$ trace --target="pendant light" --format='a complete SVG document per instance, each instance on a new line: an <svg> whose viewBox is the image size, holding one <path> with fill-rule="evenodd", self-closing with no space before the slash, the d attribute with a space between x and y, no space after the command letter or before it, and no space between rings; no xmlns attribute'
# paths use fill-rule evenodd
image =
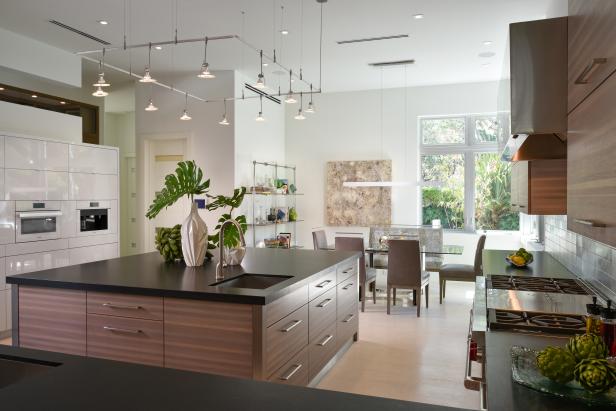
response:
<svg viewBox="0 0 616 411"><path fill-rule="evenodd" d="M148 63L146 67L145 68L144 76L139 81L139 82L146 83L152 83L157 81L152 77L150 73L151 61L151 43L149 44L148 59Z"/></svg>
<svg viewBox="0 0 616 411"><path fill-rule="evenodd" d="M310 100L307 109L304 111L307 113L314 114L315 112L315 108L313 102L313 87L311 83L310 86Z"/></svg>
<svg viewBox="0 0 616 411"><path fill-rule="evenodd" d="M93 93L92 94L93 96L98 97L104 97L108 95L108 93L103 90L101 86L97 86L97 90Z"/></svg>
<svg viewBox="0 0 616 411"><path fill-rule="evenodd" d="M292 89L292 70L289 70L289 92L286 98L285 99L285 103L289 104L293 104L297 103L297 101L294 96Z"/></svg>
<svg viewBox="0 0 616 411"><path fill-rule="evenodd" d="M201 65L201 70L197 77L207 79L211 79L217 77L209 71L209 65L207 62L207 53L208 37L205 37L204 56L204 60L202 66Z"/></svg>
<svg viewBox="0 0 616 411"><path fill-rule="evenodd" d="M226 99L223 100L224 108L224 113L222 119L218 124L225 126L231 125L230 124L227 119L226 100Z"/></svg>
<svg viewBox="0 0 616 411"><path fill-rule="evenodd" d="M181 116L180 119L181 120L187 121L192 119L192 117L188 114L187 107L188 92L186 92L185 95L185 107Z"/></svg>
<svg viewBox="0 0 616 411"><path fill-rule="evenodd" d="M255 87L261 89L265 88L265 80L263 72L263 50L260 50L260 74L259 72L258 78L256 82Z"/></svg>
<svg viewBox="0 0 616 411"><path fill-rule="evenodd" d="M99 75L97 82L92 85L95 87L109 87L110 85L104 78L104 64L105 52L105 48L103 48L102 55L102 61L99 61Z"/></svg>
<svg viewBox="0 0 616 411"><path fill-rule="evenodd" d="M300 92L300 107L298 111L298 113L294 118L297 120L303 120L306 118L303 113L303 93Z"/></svg>
<svg viewBox="0 0 616 411"><path fill-rule="evenodd" d="M281 5L281 18L280 29L279 31L281 35L287 35L289 34L289 30L288 29L284 27L284 5Z"/></svg>
<svg viewBox="0 0 616 411"><path fill-rule="evenodd" d="M153 104L152 93L152 87L151 85L150 92L150 97L147 105L144 110L149 112L156 111L159 109Z"/></svg>
<svg viewBox="0 0 616 411"><path fill-rule="evenodd" d="M262 97L260 94L260 110L257 117L256 116L255 121L260 122L264 122L265 120L262 113Z"/></svg>

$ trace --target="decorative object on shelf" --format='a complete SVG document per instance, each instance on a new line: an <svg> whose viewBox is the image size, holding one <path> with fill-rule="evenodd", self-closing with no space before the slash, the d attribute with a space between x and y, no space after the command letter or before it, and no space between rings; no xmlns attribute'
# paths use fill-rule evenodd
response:
<svg viewBox="0 0 616 411"><path fill-rule="evenodd" d="M276 210L276 222L284 222L288 221L288 207L278 207Z"/></svg>
<svg viewBox="0 0 616 411"><path fill-rule="evenodd" d="M156 248L164 258L165 262L174 262L183 258L181 240L181 225L178 224L173 227L160 227L156 229L155 244Z"/></svg>
<svg viewBox="0 0 616 411"><path fill-rule="evenodd" d="M296 188L295 184L290 184L289 187L289 191L291 194L295 194L297 191L297 186Z"/></svg>
<svg viewBox="0 0 616 411"><path fill-rule="evenodd" d="M298 217L297 211L295 207L290 207L288 215L289 221L297 221Z"/></svg>
<svg viewBox="0 0 616 411"><path fill-rule="evenodd" d="M265 239L263 240L266 248L278 248L279 246L279 239L277 238L273 239Z"/></svg>
<svg viewBox="0 0 616 411"><path fill-rule="evenodd" d="M279 245L282 248L287 248L287 249L291 248L291 240L292 234L290 233L281 233L278 235Z"/></svg>
<svg viewBox="0 0 616 411"><path fill-rule="evenodd" d="M217 226L215 228L216 232L209 237L208 250L212 250L221 246L225 248L225 265L240 265L245 254L245 245L242 245L242 238L247 229L247 223L245 215L239 215L233 218L233 211L241 206L246 193L246 187L235 188L233 195L229 197L223 195L213 196L208 196L213 200L207 207L209 211L220 209L227 209L225 213L219 218ZM223 238L224 244L219 244L220 236L220 231L224 225L224 233ZM238 224L224 224L228 221L233 221ZM238 230L238 225L241 229L241 234ZM207 258L212 258L210 254Z"/></svg>

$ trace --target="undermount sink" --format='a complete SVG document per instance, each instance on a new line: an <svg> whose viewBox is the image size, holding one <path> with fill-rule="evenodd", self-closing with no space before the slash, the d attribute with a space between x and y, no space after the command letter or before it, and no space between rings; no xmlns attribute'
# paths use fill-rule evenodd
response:
<svg viewBox="0 0 616 411"><path fill-rule="evenodd" d="M3 372L0 372L0 388L1 388L20 381L29 377L40 374L54 367L61 365L57 363L48 363L34 362L24 359L14 359L0 358L0 368Z"/></svg>
<svg viewBox="0 0 616 411"><path fill-rule="evenodd" d="M266 289L290 278L293 276L268 275L264 274L243 274L238 276L212 284L210 286L216 286L234 288L263 289Z"/></svg>

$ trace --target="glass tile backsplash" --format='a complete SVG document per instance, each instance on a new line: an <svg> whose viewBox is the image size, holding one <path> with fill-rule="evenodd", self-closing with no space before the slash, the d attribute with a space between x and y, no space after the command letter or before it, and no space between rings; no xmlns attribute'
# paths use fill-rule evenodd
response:
<svg viewBox="0 0 616 411"><path fill-rule="evenodd" d="M545 236L545 250L574 273L591 284L595 289L606 297L616 301L616 249L583 236L567 230L567 216L545 216L544 220Z"/></svg>

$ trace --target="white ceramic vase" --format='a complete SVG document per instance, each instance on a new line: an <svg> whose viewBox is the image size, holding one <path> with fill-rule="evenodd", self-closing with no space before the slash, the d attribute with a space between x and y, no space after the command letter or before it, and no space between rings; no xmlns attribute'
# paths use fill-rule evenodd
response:
<svg viewBox="0 0 616 411"><path fill-rule="evenodd" d="M184 260L187 266L199 266L203 264L207 252L208 236L208 230L206 224L199 215L196 203L192 202L190 215L183 221L181 229L181 243Z"/></svg>

